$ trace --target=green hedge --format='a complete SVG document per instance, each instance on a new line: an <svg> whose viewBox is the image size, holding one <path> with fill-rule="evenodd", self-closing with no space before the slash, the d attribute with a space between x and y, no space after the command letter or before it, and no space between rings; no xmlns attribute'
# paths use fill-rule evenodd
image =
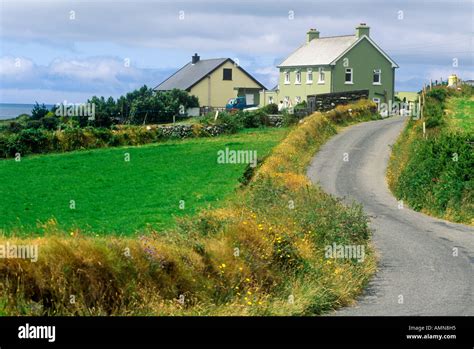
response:
<svg viewBox="0 0 474 349"><path fill-rule="evenodd" d="M389 164L388 175L389 184L396 197L403 200L411 207L416 210L421 210L436 216L458 222L472 224L474 220L474 181L473 176L474 160L472 143L474 134L466 132L456 132L451 130L444 111L445 103L450 96L464 96L469 99L473 89L463 88L459 91L438 86L427 93L423 112L424 118L420 120L409 120L406 129L393 147L392 157ZM423 137L423 121L426 125L426 137Z"/></svg>
<svg viewBox="0 0 474 349"><path fill-rule="evenodd" d="M37 154L53 152L64 152L83 149L89 149L113 146L118 146L139 145L172 139L179 139L199 137L209 137L236 131L232 127L228 127L224 125L210 125L206 126L198 125L173 125L171 126L120 126L113 129L88 127L82 128L69 128L59 131L50 131L43 129L24 129L18 132L13 133L9 132L0 132L0 157L5 158L14 157L18 152L22 156L30 154Z"/></svg>

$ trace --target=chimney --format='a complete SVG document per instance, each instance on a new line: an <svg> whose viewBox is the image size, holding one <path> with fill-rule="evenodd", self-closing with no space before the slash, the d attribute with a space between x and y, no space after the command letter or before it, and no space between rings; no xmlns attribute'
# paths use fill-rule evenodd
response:
<svg viewBox="0 0 474 349"><path fill-rule="evenodd" d="M200 59L200 55L199 57L197 54L196 52L193 57L192 55L192 64L196 64Z"/></svg>
<svg viewBox="0 0 474 349"><path fill-rule="evenodd" d="M365 36L369 37L370 26L369 28L366 24L367 23L360 23L356 28L356 37L359 38L365 35Z"/></svg>
<svg viewBox="0 0 474 349"><path fill-rule="evenodd" d="M310 29L307 33L307 41L308 43L314 39L318 39L319 37L320 32L316 29Z"/></svg>

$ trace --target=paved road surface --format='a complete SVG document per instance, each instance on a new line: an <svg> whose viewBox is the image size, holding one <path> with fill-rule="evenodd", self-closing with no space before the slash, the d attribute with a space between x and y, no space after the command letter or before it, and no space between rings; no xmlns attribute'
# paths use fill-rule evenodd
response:
<svg viewBox="0 0 474 349"><path fill-rule="evenodd" d="M451 223L416 212L407 208L399 209L397 200L391 195L386 183L385 174L390 148L403 128L404 118L396 117L387 119L359 124L346 129L331 139L314 158L308 170L308 175L314 183L319 183L325 191L349 201L360 202L371 217L371 227L374 231L373 241L380 257L379 270L355 306L344 308L335 313L339 315L474 315L474 229L463 225ZM399 295L403 295L403 304L399 304ZM348 162L342 161L346 152L348 156ZM456 247L458 251L458 257L453 256Z"/></svg>

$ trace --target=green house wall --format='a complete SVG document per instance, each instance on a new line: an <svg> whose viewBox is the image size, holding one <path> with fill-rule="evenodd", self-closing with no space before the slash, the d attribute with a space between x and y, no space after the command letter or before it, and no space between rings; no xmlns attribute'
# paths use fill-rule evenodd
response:
<svg viewBox="0 0 474 349"><path fill-rule="evenodd" d="M380 98L381 102L387 102L394 99L394 70L391 63L367 40L362 40L359 44L354 47L338 60L336 64L333 68L332 81L332 92L341 92L354 90L369 89L369 99ZM345 68L353 68L353 84L345 84ZM374 69L381 69L381 85L373 85L373 73Z"/></svg>

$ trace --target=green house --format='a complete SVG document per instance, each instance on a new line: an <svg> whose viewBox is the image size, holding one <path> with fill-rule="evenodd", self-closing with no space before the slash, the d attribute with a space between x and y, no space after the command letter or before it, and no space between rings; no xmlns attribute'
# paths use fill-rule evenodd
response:
<svg viewBox="0 0 474 349"><path fill-rule="evenodd" d="M350 35L327 37L321 37L316 29L311 29L307 34L306 42L297 49L279 65L279 82L277 87L270 91L262 91L261 100L263 104L284 102L286 107L291 107L305 100L308 95L359 90L369 90L369 98L377 103L393 101L394 95L395 70L398 66L369 36L370 29L364 22L355 28L355 35Z"/></svg>

